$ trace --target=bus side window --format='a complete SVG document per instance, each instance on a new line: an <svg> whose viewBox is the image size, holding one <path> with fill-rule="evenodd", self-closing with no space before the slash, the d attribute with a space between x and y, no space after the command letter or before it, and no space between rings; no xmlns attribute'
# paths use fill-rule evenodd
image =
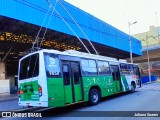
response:
<svg viewBox="0 0 160 120"><path fill-rule="evenodd" d="M85 75L97 75L98 72L97 69L95 60L91 60L83 59L81 60L82 70L82 74Z"/></svg>
<svg viewBox="0 0 160 120"><path fill-rule="evenodd" d="M134 67L133 69L134 73L135 74L139 76L140 76L139 69L138 67Z"/></svg>
<svg viewBox="0 0 160 120"><path fill-rule="evenodd" d="M130 75L134 73L133 70L133 65L129 64L128 65L128 74L130 74Z"/></svg>
<svg viewBox="0 0 160 120"><path fill-rule="evenodd" d="M98 70L99 74L110 74L110 70L108 62L100 61L97 62L98 66Z"/></svg>
<svg viewBox="0 0 160 120"><path fill-rule="evenodd" d="M121 63L120 65L121 73L124 74L128 74L127 64Z"/></svg>
<svg viewBox="0 0 160 120"><path fill-rule="evenodd" d="M69 70L69 66L67 65L63 65L62 69L63 71L64 85L70 85L70 79Z"/></svg>

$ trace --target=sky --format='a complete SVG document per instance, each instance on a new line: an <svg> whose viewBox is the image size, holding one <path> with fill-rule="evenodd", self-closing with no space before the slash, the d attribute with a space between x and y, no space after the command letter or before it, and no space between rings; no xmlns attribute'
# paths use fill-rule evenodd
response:
<svg viewBox="0 0 160 120"><path fill-rule="evenodd" d="M79 8L89 13L107 23L111 25L128 34L129 32L128 23L132 23L136 21L138 23L130 25L130 32L131 34L135 34L144 32L149 31L149 27L153 25L157 26L157 24L160 25L160 0L64 0ZM157 16L156 14L157 12Z"/></svg>

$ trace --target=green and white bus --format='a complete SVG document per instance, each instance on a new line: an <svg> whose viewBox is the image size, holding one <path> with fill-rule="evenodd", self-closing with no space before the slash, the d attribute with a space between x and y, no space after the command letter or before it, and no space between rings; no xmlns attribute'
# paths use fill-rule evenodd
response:
<svg viewBox="0 0 160 120"><path fill-rule="evenodd" d="M55 107L60 107L69 105L81 102L88 102L92 105L98 104L101 98L115 94L129 91L134 92L136 88L141 86L140 75L138 65L134 64L130 64L123 60L118 61L117 59L113 58L96 55L75 51L70 50L62 52L55 50L50 50L42 49L44 50L37 51L29 54L20 59L19 63L18 80L18 84L19 104L20 106Z"/></svg>

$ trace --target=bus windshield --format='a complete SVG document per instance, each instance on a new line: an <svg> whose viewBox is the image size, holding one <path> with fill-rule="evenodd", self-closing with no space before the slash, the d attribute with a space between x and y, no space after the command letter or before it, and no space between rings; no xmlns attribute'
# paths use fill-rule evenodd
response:
<svg viewBox="0 0 160 120"><path fill-rule="evenodd" d="M29 56L21 61L20 66L19 80L26 79L38 76L39 74L39 54L34 54L30 56Z"/></svg>

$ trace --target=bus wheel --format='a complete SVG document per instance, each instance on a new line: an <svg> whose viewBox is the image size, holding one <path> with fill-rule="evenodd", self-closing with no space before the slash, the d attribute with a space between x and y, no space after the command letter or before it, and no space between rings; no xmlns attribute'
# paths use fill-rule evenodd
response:
<svg viewBox="0 0 160 120"><path fill-rule="evenodd" d="M134 82L132 82L131 85L131 91L132 93L136 91L135 90L136 86Z"/></svg>
<svg viewBox="0 0 160 120"><path fill-rule="evenodd" d="M99 103L100 99L100 95L99 90L95 89L91 89L89 93L89 104L92 105L97 105Z"/></svg>

